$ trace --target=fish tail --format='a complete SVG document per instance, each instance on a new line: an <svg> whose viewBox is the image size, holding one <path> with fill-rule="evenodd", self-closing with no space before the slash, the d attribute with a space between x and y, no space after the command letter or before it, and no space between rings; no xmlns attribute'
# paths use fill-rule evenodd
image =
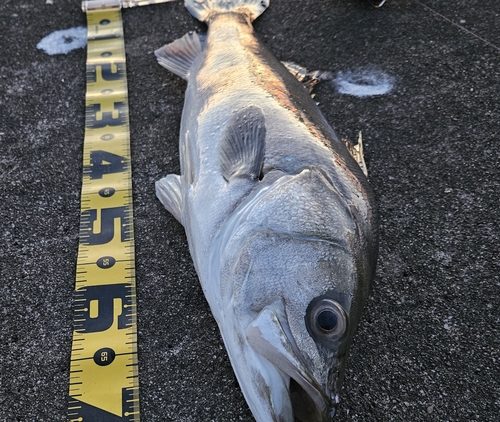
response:
<svg viewBox="0 0 500 422"><path fill-rule="evenodd" d="M219 13L236 12L247 14L250 18L253 21L269 7L270 0L185 0L185 6L194 17L201 21L207 21L211 15Z"/></svg>

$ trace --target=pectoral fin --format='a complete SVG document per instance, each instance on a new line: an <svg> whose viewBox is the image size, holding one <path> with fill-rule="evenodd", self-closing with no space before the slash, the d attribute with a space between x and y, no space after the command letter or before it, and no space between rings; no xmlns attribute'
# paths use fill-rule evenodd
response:
<svg viewBox="0 0 500 422"><path fill-rule="evenodd" d="M205 42L204 37L196 32L192 32L185 35L181 38L155 51L159 64L181 77L187 80L191 67L196 59L203 50Z"/></svg>
<svg viewBox="0 0 500 422"><path fill-rule="evenodd" d="M182 224L181 218L182 204L180 175L170 174L156 182L156 195L165 208Z"/></svg>
<svg viewBox="0 0 500 422"><path fill-rule="evenodd" d="M235 178L244 178L255 180L259 178L263 164L265 151L265 139L266 133L265 120L261 110L253 105L240 111L232 117L227 127L224 137L221 141L219 151L220 169L225 180L229 182Z"/></svg>

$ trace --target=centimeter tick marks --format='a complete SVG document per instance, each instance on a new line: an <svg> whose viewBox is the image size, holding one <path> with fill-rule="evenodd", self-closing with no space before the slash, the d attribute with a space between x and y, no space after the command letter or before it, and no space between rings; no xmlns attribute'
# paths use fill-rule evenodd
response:
<svg viewBox="0 0 500 422"><path fill-rule="evenodd" d="M123 33L120 9L87 10L88 39L86 113L84 149L84 169L81 199L80 237L74 298L74 327L71 360L68 415L68 422L90 422L139 421L139 416L134 246L127 90Z"/></svg>

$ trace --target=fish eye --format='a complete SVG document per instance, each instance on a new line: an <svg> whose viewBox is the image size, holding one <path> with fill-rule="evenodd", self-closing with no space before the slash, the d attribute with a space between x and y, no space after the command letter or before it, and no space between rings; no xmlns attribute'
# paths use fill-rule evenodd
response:
<svg viewBox="0 0 500 422"><path fill-rule="evenodd" d="M317 317L316 322L319 328L325 332L329 332L334 331L338 324L338 317L336 313L329 309L321 310Z"/></svg>
<svg viewBox="0 0 500 422"><path fill-rule="evenodd" d="M308 324L309 328L315 335L328 340L336 340L342 337L347 328L347 316L344 310L340 304L330 299L324 298L318 301L313 300L308 307Z"/></svg>

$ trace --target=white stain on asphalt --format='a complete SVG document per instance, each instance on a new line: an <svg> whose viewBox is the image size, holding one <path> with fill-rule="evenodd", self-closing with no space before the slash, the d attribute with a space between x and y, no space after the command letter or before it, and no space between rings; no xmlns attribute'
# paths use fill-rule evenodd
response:
<svg viewBox="0 0 500 422"><path fill-rule="evenodd" d="M340 93L360 97L364 97L388 94L394 88L394 78L386 73L380 71L366 70L361 70L359 71L339 72L333 81Z"/></svg>
<svg viewBox="0 0 500 422"><path fill-rule="evenodd" d="M62 54L66 54L71 51L78 48L83 48L87 43L87 29L84 27L76 27L68 29L55 31L45 37L37 44L37 48L43 50L49 55Z"/></svg>

